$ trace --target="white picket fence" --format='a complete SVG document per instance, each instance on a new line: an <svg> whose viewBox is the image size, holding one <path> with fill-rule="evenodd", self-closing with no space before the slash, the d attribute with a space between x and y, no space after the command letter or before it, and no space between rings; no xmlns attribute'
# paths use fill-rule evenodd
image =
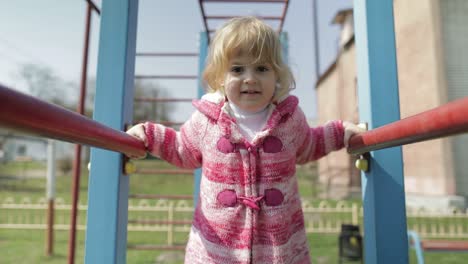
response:
<svg viewBox="0 0 468 264"><path fill-rule="evenodd" d="M188 234L190 228L190 223L193 212L192 201L181 200L177 201L171 200L141 200L135 201L129 200L129 217L128 232L155 232L166 234L167 245L173 245L176 233ZM354 203L343 201L332 204L326 200L314 205L311 201L303 201L303 209L306 229L306 233L323 233L338 234L341 229L341 224L353 224L362 226L362 208ZM407 216L408 228L417 232L423 237L442 238L468 238L468 211L463 212L455 210L437 211L418 210L407 210ZM11 198L7 198L0 203L0 228L7 229L35 229L42 230L46 229L46 218L47 202L44 198L34 202L27 197L17 201ZM69 230L71 205L64 203L62 199L55 199L54 230ZM77 230L86 230L85 220L87 205L79 205L78 209Z"/></svg>

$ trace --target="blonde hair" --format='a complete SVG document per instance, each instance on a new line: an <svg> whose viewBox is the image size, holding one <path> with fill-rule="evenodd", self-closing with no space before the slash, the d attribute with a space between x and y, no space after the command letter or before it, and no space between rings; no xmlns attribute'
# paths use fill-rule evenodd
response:
<svg viewBox="0 0 468 264"><path fill-rule="evenodd" d="M229 66L229 61L240 54L247 54L256 58L253 63L267 63L271 64L278 79L277 89L273 98L274 102L286 95L292 89L294 89L295 83L291 70L283 60L282 49L278 34L269 26L258 18L252 17L238 17L230 20L219 29L216 32L211 44L203 77L207 85L210 92L219 91L224 92L221 85L226 70Z"/></svg>

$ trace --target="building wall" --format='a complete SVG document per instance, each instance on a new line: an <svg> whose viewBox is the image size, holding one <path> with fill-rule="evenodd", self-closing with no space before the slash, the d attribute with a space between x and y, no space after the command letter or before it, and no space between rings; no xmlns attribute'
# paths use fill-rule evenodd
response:
<svg viewBox="0 0 468 264"><path fill-rule="evenodd" d="M394 2L394 8L397 55L401 119L436 107L447 102L446 94L447 88L442 61L440 23L438 1L428 0L421 0L407 1L399 0ZM455 194L454 186L453 163L450 148L450 139L440 139L403 146L404 171L405 179L405 188L408 193L438 195Z"/></svg>
<svg viewBox="0 0 468 264"><path fill-rule="evenodd" d="M444 56L441 35L439 0L394 0L394 8L400 101L401 119L438 106L447 102L447 87L443 60ZM410 194L439 195L451 195L456 194L451 139L447 138L403 146L405 185L406 192ZM343 49L337 58L336 62L322 78L317 86L318 116L319 123L338 118L358 122L357 111L356 88L355 52L354 43L347 49ZM329 195L337 197L344 196L357 180L355 174L357 170L353 168L352 162L345 152L341 151L330 155L319 161L320 179L322 183L329 183ZM342 191L346 186L348 191Z"/></svg>
<svg viewBox="0 0 468 264"><path fill-rule="evenodd" d="M336 63L329 70L329 75L320 84L317 90L318 120L318 124L323 124L328 121L338 119L350 121L356 123L358 122L357 96L356 85L355 56L355 49L353 44L346 49L342 51ZM359 173L352 165L354 162L354 158L347 154L345 149L332 153L323 158L318 161L319 175L319 180L325 187L323 197L330 198L343 198L354 192L358 191L360 186L360 177Z"/></svg>
<svg viewBox="0 0 468 264"><path fill-rule="evenodd" d="M443 42L444 61L448 90L447 96L449 101L468 96L468 31L467 27L468 23L468 1L463 0L440 1L440 16L442 23L441 30ZM465 161L468 156L468 134L455 136L450 138L453 150L454 166L453 168L455 177L456 194L468 197L468 163Z"/></svg>

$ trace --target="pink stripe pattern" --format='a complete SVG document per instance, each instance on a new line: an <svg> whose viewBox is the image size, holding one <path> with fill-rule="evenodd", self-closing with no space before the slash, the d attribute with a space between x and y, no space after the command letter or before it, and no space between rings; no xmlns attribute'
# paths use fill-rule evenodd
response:
<svg viewBox="0 0 468 264"><path fill-rule="evenodd" d="M157 124L145 123L145 131L149 142L148 151L152 154L182 168L202 168L202 175L199 201L195 210L193 223L186 249L185 264L221 264L274 263L309 264L310 259L295 171L295 165L318 159L332 151L342 148L344 129L341 121L331 121L322 126L312 128L308 126L304 114L298 106L298 98L290 96L275 106L263 130L252 142L247 142L243 137L234 119L229 115L224 102L214 103L202 99L192 102L197 110L181 128L180 132Z"/></svg>

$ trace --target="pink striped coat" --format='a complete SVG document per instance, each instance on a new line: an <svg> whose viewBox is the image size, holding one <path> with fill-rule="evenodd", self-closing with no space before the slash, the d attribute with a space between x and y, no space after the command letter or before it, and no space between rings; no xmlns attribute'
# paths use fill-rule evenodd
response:
<svg viewBox="0 0 468 264"><path fill-rule="evenodd" d="M341 121L332 121L321 127L309 128L302 110L298 106L298 99L291 95L277 105L273 106L265 128L251 142L247 142L240 133L235 121L228 113L223 100L212 101L198 100L193 103L197 110L181 128L180 132L157 124L145 123L145 129L149 142L148 152L182 168L202 168L202 175L199 200L196 209L185 256L185 264L199 264L295 263L299 264L310 263L309 252L295 171L296 164L300 164L320 158L329 152L343 147L343 139L344 129Z"/></svg>

